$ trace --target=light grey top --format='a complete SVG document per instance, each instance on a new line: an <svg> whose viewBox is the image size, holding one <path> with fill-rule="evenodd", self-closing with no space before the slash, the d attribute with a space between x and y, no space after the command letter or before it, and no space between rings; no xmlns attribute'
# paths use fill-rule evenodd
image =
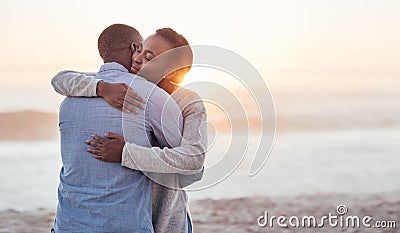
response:
<svg viewBox="0 0 400 233"><path fill-rule="evenodd" d="M188 212L186 192L178 187L184 187L192 183L201 179L202 175L206 149L207 145L207 130L206 125L207 117L205 107L199 96L194 92L184 88L180 88L171 95L181 110L184 122L183 129L183 137L179 147L169 148L166 147L162 148L156 147L148 148L127 142L123 150L122 161L122 166L147 172L153 172L164 173L159 175L149 176L157 181L153 183L152 189L153 191L153 225L156 232L187 232L187 225L186 216ZM93 73L82 73L70 71L58 73L53 79L52 84L55 90L62 95L79 96L96 96L96 88L98 80L93 77ZM168 188L159 184L160 182L174 188ZM169 180L167 184L163 181ZM136 90L135 86L131 87Z"/></svg>

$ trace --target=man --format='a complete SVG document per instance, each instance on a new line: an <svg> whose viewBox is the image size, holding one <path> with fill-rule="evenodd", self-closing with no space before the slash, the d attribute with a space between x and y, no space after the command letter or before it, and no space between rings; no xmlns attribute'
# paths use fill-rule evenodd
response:
<svg viewBox="0 0 400 233"><path fill-rule="evenodd" d="M114 132L122 134L122 115L120 111L111 107L101 98L75 98L67 97L60 106L59 123L61 139L61 153L63 165L60 174L60 182L58 190L58 203L54 229L55 233L72 232L153 232L152 219L151 182L142 172L125 168L118 163L105 163L94 158L87 153L86 145L82 142L94 134L102 135L107 132ZM146 98L146 108L134 117L124 116L124 128L130 131L124 134L126 139L142 146L149 147L156 143L163 147L179 146L181 139L182 121L180 110L174 101L168 101L169 95L164 91L144 79L127 72L131 65L132 49L132 44L141 44L142 38L139 33L132 27L121 24L114 24L104 30L99 37L98 48L104 64L95 78L111 83L119 83L132 84L139 95ZM161 126L161 122L169 123Z"/></svg>

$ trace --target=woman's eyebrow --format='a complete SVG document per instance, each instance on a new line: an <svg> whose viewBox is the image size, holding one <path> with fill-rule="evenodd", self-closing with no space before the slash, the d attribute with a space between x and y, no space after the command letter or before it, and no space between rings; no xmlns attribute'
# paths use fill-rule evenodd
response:
<svg viewBox="0 0 400 233"><path fill-rule="evenodd" d="M153 55L155 55L153 54L155 53L150 50L145 50L145 52L150 53Z"/></svg>

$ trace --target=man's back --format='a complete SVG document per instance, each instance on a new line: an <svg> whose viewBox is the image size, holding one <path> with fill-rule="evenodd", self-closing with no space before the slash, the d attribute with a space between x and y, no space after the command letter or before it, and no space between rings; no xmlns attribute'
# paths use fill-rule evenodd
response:
<svg viewBox="0 0 400 233"><path fill-rule="evenodd" d="M61 150L63 166L60 173L60 183L58 193L59 203L57 209L55 228L56 232L153 232L151 215L151 182L142 172L125 168L118 163L107 163L96 159L86 151L88 147L84 142L94 134L101 135L107 132L112 132L120 134L125 133L126 140L149 148L155 139L153 130L144 112L136 116L123 117L120 111L111 107L101 98L66 98L61 105L59 123L61 139ZM155 86L139 78L122 71L113 63L102 67L97 77L108 82L124 82L128 84L133 84L142 96L148 96ZM122 125L127 131L123 132Z"/></svg>

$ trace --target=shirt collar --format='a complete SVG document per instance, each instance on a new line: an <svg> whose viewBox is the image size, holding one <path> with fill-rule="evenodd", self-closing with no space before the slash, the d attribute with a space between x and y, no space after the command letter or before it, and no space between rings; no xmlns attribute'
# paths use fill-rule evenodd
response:
<svg viewBox="0 0 400 233"><path fill-rule="evenodd" d="M124 72L129 73L127 69L125 67L118 63L114 62L109 62L104 64L103 64L100 69L99 72L109 71L112 70L116 70Z"/></svg>

